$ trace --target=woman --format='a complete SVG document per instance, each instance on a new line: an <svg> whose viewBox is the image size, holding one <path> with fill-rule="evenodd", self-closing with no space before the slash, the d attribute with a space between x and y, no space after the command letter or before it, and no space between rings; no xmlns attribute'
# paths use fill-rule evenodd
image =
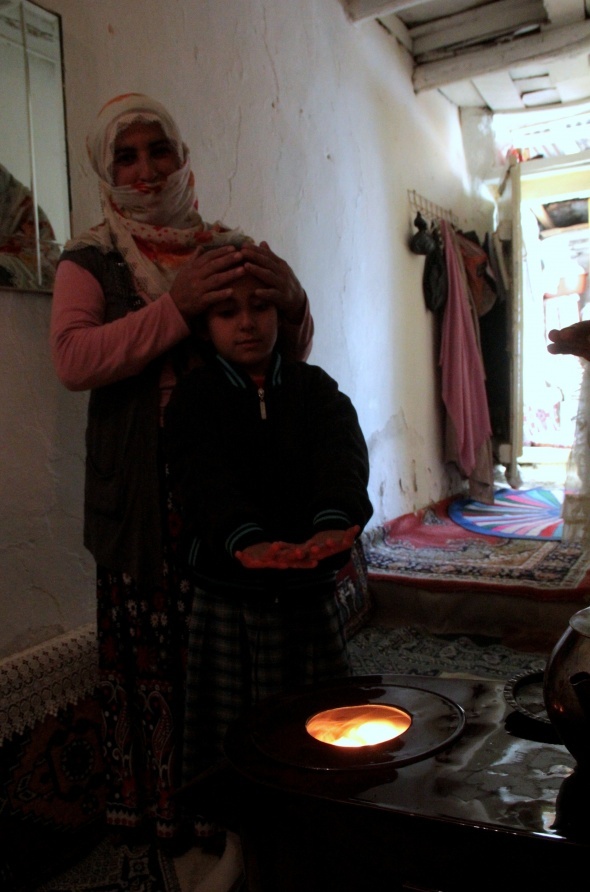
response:
<svg viewBox="0 0 590 892"><path fill-rule="evenodd" d="M158 838L174 838L181 826L173 796L179 782L188 618L190 611L190 587L177 571L173 558L180 525L168 491L161 431L162 413L177 379L196 361L190 336L192 319L209 306L232 295L232 286L248 269L264 282L261 292L279 304L287 319L284 348L295 358L306 359L314 330L305 293L288 265L266 245L245 244L239 251L227 244L226 227L204 223L198 213L189 153L172 118L161 104L142 94L125 94L110 101L101 111L88 140L89 159L99 179L103 223L69 242L61 258L55 282L51 329L52 354L59 378L70 390L90 390L87 433L84 541L97 563L99 666L108 779L107 823L132 828L148 821ZM203 251L204 245L220 245L215 250Z"/></svg>

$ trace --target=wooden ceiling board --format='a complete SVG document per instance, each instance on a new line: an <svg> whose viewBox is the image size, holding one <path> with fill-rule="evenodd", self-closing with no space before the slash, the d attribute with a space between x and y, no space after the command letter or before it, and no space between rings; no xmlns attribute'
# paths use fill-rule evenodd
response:
<svg viewBox="0 0 590 892"><path fill-rule="evenodd" d="M546 15L542 0L523 0L519 3L515 3L511 0L497 0L497 2L473 9L468 12L424 25L418 28L410 28L410 34L413 40L413 54L418 61L427 54L437 51L441 53L450 53L453 48L479 43L512 34L527 25L535 26L545 21Z"/></svg>
<svg viewBox="0 0 590 892"><path fill-rule="evenodd" d="M583 20L585 16L585 5L584 0L543 0L550 22L556 25L563 24L567 24L578 21Z"/></svg>
<svg viewBox="0 0 590 892"><path fill-rule="evenodd" d="M501 111L505 111L523 108L525 107L520 93L507 72L497 72L472 78L473 83L477 90L484 99L488 107Z"/></svg>
<svg viewBox="0 0 590 892"><path fill-rule="evenodd" d="M552 78L547 74L532 77L518 78L512 78L514 84L521 96L527 93L536 92L542 90L550 89L554 87Z"/></svg>
<svg viewBox="0 0 590 892"><path fill-rule="evenodd" d="M526 36L521 39L466 51L452 58L435 61L416 66L414 73L414 89L418 92L425 89L435 89L454 80L463 79L493 72L501 72L521 64L542 59L548 62L553 58L587 51L590 47L590 20L576 24L544 31L539 35Z"/></svg>
<svg viewBox="0 0 590 892"><path fill-rule="evenodd" d="M590 57L588 53L571 58L558 59L551 63L551 72L554 82L564 81L572 79L588 77L590 74Z"/></svg>
<svg viewBox="0 0 590 892"><path fill-rule="evenodd" d="M390 10L390 12L397 15L409 27L440 20L488 4L491 0L417 0L417 2L401 2L397 10Z"/></svg>
<svg viewBox="0 0 590 892"><path fill-rule="evenodd" d="M494 113L547 104L548 110L559 104L573 104L590 100L590 0L341 0L350 20L360 25L377 19L395 41L403 45L414 59L414 92L435 89L459 107L487 107ZM548 79L535 84L533 78ZM531 78L529 84L522 83L525 78ZM515 81L511 88L507 78Z"/></svg>
<svg viewBox="0 0 590 892"><path fill-rule="evenodd" d="M560 96L558 91L553 88L541 90L522 94L522 100L526 108L542 106L555 105L560 103Z"/></svg>
<svg viewBox="0 0 590 892"><path fill-rule="evenodd" d="M443 87L439 90L447 99L459 108L485 108L489 106L478 90L472 80L463 80Z"/></svg>
<svg viewBox="0 0 590 892"><path fill-rule="evenodd" d="M586 100L590 94L590 74L586 76L578 78L571 78L563 80L555 79L555 86L559 93L560 97L562 103L575 103Z"/></svg>

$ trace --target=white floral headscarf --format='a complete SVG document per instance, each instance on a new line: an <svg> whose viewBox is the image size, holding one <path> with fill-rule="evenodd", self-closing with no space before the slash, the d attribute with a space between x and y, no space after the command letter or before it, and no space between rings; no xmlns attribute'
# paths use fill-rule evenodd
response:
<svg viewBox="0 0 590 892"><path fill-rule="evenodd" d="M225 244L230 231L220 223L211 225L204 223L198 212L189 152L172 117L161 103L143 94L129 93L111 99L101 110L87 140L90 161L99 178L100 196L104 219L101 224L69 242L65 248L70 250L93 244L105 252L117 248L129 266L139 290L153 300L168 290L180 266L192 257L199 246L205 244ZM158 123L172 144L179 159L180 168L167 177L165 184L154 190L143 184L141 190L134 186L114 186L113 169L115 143L118 135L134 123Z"/></svg>

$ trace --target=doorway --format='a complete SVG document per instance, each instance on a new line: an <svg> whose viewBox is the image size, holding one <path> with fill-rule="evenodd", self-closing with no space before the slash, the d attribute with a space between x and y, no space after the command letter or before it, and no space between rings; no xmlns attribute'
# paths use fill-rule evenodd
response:
<svg viewBox="0 0 590 892"><path fill-rule="evenodd" d="M590 196L590 152L577 155L538 159L520 164L514 169L513 190L514 279L512 325L511 416L511 461L507 476L512 486L540 482L557 487L565 486L567 464L574 439L578 400L583 368L581 360L570 356L552 356L546 351L549 329L563 327L590 316L589 272L590 232L588 228L588 203Z"/></svg>

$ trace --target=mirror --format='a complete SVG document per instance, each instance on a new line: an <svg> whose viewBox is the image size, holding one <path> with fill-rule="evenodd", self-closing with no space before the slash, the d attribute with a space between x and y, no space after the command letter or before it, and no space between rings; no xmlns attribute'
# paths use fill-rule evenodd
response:
<svg viewBox="0 0 590 892"><path fill-rule="evenodd" d="M0 287L22 290L51 291L56 264L62 247L70 234L68 176L63 83L61 17L27 0L0 0L0 119L2 123L2 139L0 143Z"/></svg>

